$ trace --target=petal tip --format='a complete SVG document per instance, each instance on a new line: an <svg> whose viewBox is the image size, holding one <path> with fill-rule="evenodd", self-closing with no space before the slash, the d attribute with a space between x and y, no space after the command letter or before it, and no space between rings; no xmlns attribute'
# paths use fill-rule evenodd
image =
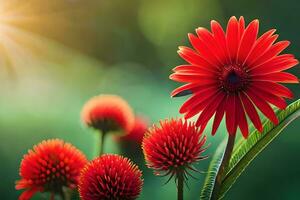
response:
<svg viewBox="0 0 300 200"><path fill-rule="evenodd" d="M229 20L229 21L233 20L237 21L237 20L236 16L231 16Z"/></svg>
<svg viewBox="0 0 300 200"><path fill-rule="evenodd" d="M184 48L184 46L178 46L178 51L182 51Z"/></svg>
<svg viewBox="0 0 300 200"><path fill-rule="evenodd" d="M242 134L244 139L248 139L248 135L249 137L248 133L243 133L245 134Z"/></svg>
<svg viewBox="0 0 300 200"><path fill-rule="evenodd" d="M217 130L212 130L211 133L212 137L213 136L215 135Z"/></svg>
<svg viewBox="0 0 300 200"><path fill-rule="evenodd" d="M275 118L271 121L275 124L273 125L278 125L279 123L279 121L277 117Z"/></svg>

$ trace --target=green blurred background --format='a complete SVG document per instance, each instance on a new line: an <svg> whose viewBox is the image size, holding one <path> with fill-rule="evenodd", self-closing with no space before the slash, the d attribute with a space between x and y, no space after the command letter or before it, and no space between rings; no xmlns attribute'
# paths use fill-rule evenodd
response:
<svg viewBox="0 0 300 200"><path fill-rule="evenodd" d="M0 193L3 200L16 199L21 192L14 189L15 180L19 179L18 168L23 155L35 144L46 138L61 138L72 143L86 154L90 160L95 156L97 135L80 124L79 116L82 105L91 97L101 93L112 93L120 95L126 99L134 109L136 113L145 116L154 124L160 119L179 116L178 111L179 106L187 98L171 99L168 94L178 85L170 81L168 77L173 67L182 63L176 53L178 45L188 45L187 32L193 32L199 26L208 27L210 20L215 19L221 22L223 27L231 15L243 15L247 22L256 18L260 19L260 34L271 28L276 28L282 39L289 39L292 43L288 50L300 59L300 36L299 13L300 2L296 0L277 0L269 1L249 0L245 1L235 0L163 0L53 0L49 1L39 0L0 0L0 164ZM240 178L225 199L234 200L270 199L275 200L280 199L296 200L300 199L300 160L299 153L300 149L299 120L297 120L258 157ZM129 157L138 164L144 173L145 184L140 199L148 200L157 199L176 199L176 190L174 182L164 185L165 178L154 177L151 170L146 168L139 147L132 145L121 145L107 137L105 152L119 153ZM189 188L185 189L186 199L198 199L205 174L195 174L198 180L189 179ZM226 136L223 123L216 136L208 139L212 146L206 154L211 155L220 141ZM209 163L209 159L200 163L197 168L206 171ZM295 98L300 99L299 86L288 86L296 93ZM49 199L48 195L36 195L34 199ZM299 68L291 70L300 78Z"/></svg>

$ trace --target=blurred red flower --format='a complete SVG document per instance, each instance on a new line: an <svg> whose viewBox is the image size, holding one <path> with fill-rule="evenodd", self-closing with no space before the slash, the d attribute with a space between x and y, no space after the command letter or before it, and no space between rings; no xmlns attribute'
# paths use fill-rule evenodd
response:
<svg viewBox="0 0 300 200"><path fill-rule="evenodd" d="M118 155L109 154L105 154L90 162L82 171L79 182L79 191L80 195L83 200L109 200L113 199L120 200L131 200L136 199L139 195L142 189L143 181L141 177L142 173L135 164L134 164L128 159Z"/></svg>
<svg viewBox="0 0 300 200"><path fill-rule="evenodd" d="M137 116L135 119L134 125L131 131L130 131L126 134L122 136L118 136L116 139L120 141L130 141L134 142L138 144L141 144L145 133L146 133L148 126L148 122L144 118Z"/></svg>
<svg viewBox="0 0 300 200"><path fill-rule="evenodd" d="M207 149L202 147L206 141L206 136L202 136L202 132L193 123L189 123L180 119L171 119L171 120L160 121L160 127L155 126L147 132L143 140L142 146L146 162L148 167L154 169L156 175L161 175L160 171L164 172L166 173L162 176L167 175L171 175L171 177L177 174L183 170L183 172L189 174L187 170L191 169L193 170L192 164L208 157L200 155Z"/></svg>
<svg viewBox="0 0 300 200"><path fill-rule="evenodd" d="M127 132L131 130L134 123L134 115L131 108L125 100L118 96L114 95L100 95L90 99L83 107L81 116L83 123L96 129L100 130L104 132L125 130L123 131Z"/></svg>
<svg viewBox="0 0 300 200"><path fill-rule="evenodd" d="M29 150L28 154L24 155L20 168L20 172L21 180L16 182L16 190L26 189L19 198L21 200L29 200L37 191L44 192L49 192L53 193L61 194L64 186L72 189L76 188L81 170L87 162L85 155L80 151L69 143L65 143L64 141L57 139L53 139L49 140L43 141L32 148L34 150Z"/></svg>
<svg viewBox="0 0 300 200"><path fill-rule="evenodd" d="M238 21L235 17L231 17L229 21L225 32L217 21L211 21L211 31L201 27L196 29L197 36L189 33L189 39L192 45L195 50L187 47L179 47L178 54L190 64L180 65L173 69L174 73L170 77L173 81L188 83L172 91L172 96L180 96L192 93L192 96L184 103L180 109L180 113L185 114L186 119L190 118L199 113L200 113L196 125L204 128L213 115L215 115L211 133L215 134L224 115L226 115L226 124L228 133L232 135L236 133L238 126L244 137L248 137L248 124L246 114L258 130L262 132L262 124L256 108L259 110L275 124L277 124L278 120L270 104L272 104L280 109L285 109L287 105L284 98L292 98L293 94L290 90L278 83L298 83L298 78L291 74L283 71L293 67L298 64L298 60L291 54L285 54L279 55L290 43L287 41L281 41L274 44L279 35L274 35L275 29L270 30L258 38L259 20L253 20L246 28L243 16Z"/></svg>

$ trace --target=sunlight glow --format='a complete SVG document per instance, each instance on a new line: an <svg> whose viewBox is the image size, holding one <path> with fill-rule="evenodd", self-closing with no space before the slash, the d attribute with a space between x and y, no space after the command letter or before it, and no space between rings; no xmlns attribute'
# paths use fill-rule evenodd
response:
<svg viewBox="0 0 300 200"><path fill-rule="evenodd" d="M49 1L39 0L0 0L0 69L5 67L5 71L9 73L14 73L24 66L31 66L33 63L41 58L45 52L49 51L47 44L50 40L55 40L63 44L65 40L71 40L67 42L72 44L72 37L70 38L70 33L74 32L74 28L80 28L80 21L75 18L75 16L88 16L86 6L89 6L91 2L96 2L93 0L88 1L54 0Z"/></svg>

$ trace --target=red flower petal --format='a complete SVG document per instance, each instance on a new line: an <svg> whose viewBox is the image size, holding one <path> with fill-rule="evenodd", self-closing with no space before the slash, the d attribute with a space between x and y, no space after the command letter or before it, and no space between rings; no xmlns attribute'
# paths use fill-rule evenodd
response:
<svg viewBox="0 0 300 200"><path fill-rule="evenodd" d="M227 100L227 96L226 96L223 102L220 103L217 109L214 120L212 130L212 135L216 135L215 134L220 124L220 122L221 122L225 112L225 107L227 104L226 105Z"/></svg>
<svg viewBox="0 0 300 200"><path fill-rule="evenodd" d="M236 100L235 96L231 95L229 96L228 96L226 104L226 124L228 132L230 135L235 134L237 127L236 116L232 113L235 113L236 104L235 101Z"/></svg>
<svg viewBox="0 0 300 200"><path fill-rule="evenodd" d="M276 57L269 61L263 64L256 68L253 68L249 71L252 71L250 72L256 75L262 75L271 73L275 72L279 72L285 70L286 70L298 64L299 63L297 59L294 59L294 56L290 54L285 54Z"/></svg>
<svg viewBox="0 0 300 200"><path fill-rule="evenodd" d="M193 96L188 99L181 107L179 111L180 113L184 113L191 109L192 107L193 109L196 105L201 104L211 97L216 94L216 90L214 86L210 87L207 87L200 90ZM199 95L200 94L202 95Z"/></svg>
<svg viewBox="0 0 300 200"><path fill-rule="evenodd" d="M209 81L212 80L213 75L211 73L210 75L206 74L187 73L182 73L182 72L180 73L176 73L171 75L170 78L170 79L175 81L187 83L190 82L200 82L201 80L205 80Z"/></svg>
<svg viewBox="0 0 300 200"><path fill-rule="evenodd" d="M247 96L243 93L241 93L240 96L240 98L244 106L246 112L250 119L253 123L256 129L262 132L263 129L261 121L259 116L256 110L256 109L253 104Z"/></svg>
<svg viewBox="0 0 300 200"><path fill-rule="evenodd" d="M205 108L201 113L196 123L197 126L199 126L207 123L210 118L212 117L219 105L221 103L225 96L223 93L218 93L213 99Z"/></svg>
<svg viewBox="0 0 300 200"><path fill-rule="evenodd" d="M255 44L253 49L250 53L248 57L246 59L243 64L247 66L250 66L267 51L269 50L272 45L276 40L278 37L278 35L273 35L273 34L275 31L275 29L273 29L265 33L260 37L258 39Z"/></svg>
<svg viewBox="0 0 300 200"><path fill-rule="evenodd" d="M172 91L171 96L174 97L181 93L181 92L189 90L193 91L192 90L198 87L202 87L198 85L200 84L194 83L189 83L187 84L186 84L177 88L176 89Z"/></svg>
<svg viewBox="0 0 300 200"><path fill-rule="evenodd" d="M217 96L217 93L214 93L214 94L210 96L205 99L202 99L200 103L199 101L198 103L194 105L194 107L187 112L186 111L185 118L186 119L188 119L199 113L201 111L208 106L215 100L215 96ZM199 94L198 96L200 96Z"/></svg>
<svg viewBox="0 0 300 200"><path fill-rule="evenodd" d="M188 72L201 72L203 71L208 72L212 72L214 71L209 70L206 68L200 66L190 65L180 65L174 68L173 69L174 72L182 72L180 71Z"/></svg>
<svg viewBox="0 0 300 200"><path fill-rule="evenodd" d="M187 75L191 74L200 75L212 76L212 74L216 74L211 71L207 70L204 70L200 68L201 67L191 65L192 66L181 66L181 69L174 69L177 70L174 74L178 74ZM173 75L169 76L172 77L172 76Z"/></svg>
<svg viewBox="0 0 300 200"><path fill-rule="evenodd" d="M243 16L242 15L239 19L239 38L242 38L243 35L245 30L245 21Z"/></svg>
<svg viewBox="0 0 300 200"><path fill-rule="evenodd" d="M253 82L253 86L260 88L260 89L266 91L264 92L269 92L270 89L268 88L272 88L272 93L279 96L292 99L294 95L293 94L289 89L284 86L281 85L277 83L265 81L260 81L258 82Z"/></svg>
<svg viewBox="0 0 300 200"><path fill-rule="evenodd" d="M238 58L239 62L244 63L245 60L251 51L255 43L257 37L259 25L259 21L257 20L255 20L251 22L246 29L242 38L238 53Z"/></svg>
<svg viewBox="0 0 300 200"><path fill-rule="evenodd" d="M225 61L220 57L219 56L220 54L218 46L212 34L206 29L201 27L196 29L196 32L198 36L200 41L207 47L207 50L206 50L202 48L202 52L200 48L199 50L200 54L202 54L206 59L209 55L205 56L207 55L204 55L209 53L212 58L213 62L218 65L221 66L225 64L223 61ZM201 44L200 47L202 46Z"/></svg>
<svg viewBox="0 0 300 200"><path fill-rule="evenodd" d="M198 51L201 56L206 58L206 61L210 63L213 66L220 65L220 63L214 55L214 51L213 53L209 48L208 45L198 45L204 41L200 38L199 38L192 34L188 34L189 39L194 48ZM210 48L212 48L211 46Z"/></svg>
<svg viewBox="0 0 300 200"><path fill-rule="evenodd" d="M195 65L210 69L216 68L205 60L201 56L191 49L187 47L179 47L178 54L185 60L189 63L193 65Z"/></svg>
<svg viewBox="0 0 300 200"><path fill-rule="evenodd" d="M236 18L237 17L231 17L228 23L227 27L227 31L226 37L227 41L227 45L229 52L230 59L232 62L236 58L239 45L239 24Z"/></svg>
<svg viewBox="0 0 300 200"><path fill-rule="evenodd" d="M243 136L245 137L243 138L247 138L249 133L248 125L247 120L245 115L245 111L242 105L240 98L236 96L236 109L235 107L236 113L236 119L238 123L238 127L239 126Z"/></svg>
<svg viewBox="0 0 300 200"><path fill-rule="evenodd" d="M260 98L249 90L245 92L246 93L257 107L262 113L271 120L274 124L278 124L278 120L277 117L272 109L269 104L264 101L264 100Z"/></svg>
<svg viewBox="0 0 300 200"><path fill-rule="evenodd" d="M283 98L277 96L272 94L270 91L266 91L262 90L261 89L257 87L253 87L253 89L248 89L254 94L260 98L262 98L266 100L268 102L274 105L280 109L285 109L287 105Z"/></svg>
<svg viewBox="0 0 300 200"><path fill-rule="evenodd" d="M275 72L275 73L260 75L253 75L252 80L255 81L269 81L285 83L298 83L299 81L297 77L289 73L285 72Z"/></svg>
<svg viewBox="0 0 300 200"><path fill-rule="evenodd" d="M225 63L229 63L230 62L228 50L227 46L226 37L224 31L219 23L213 20L211 22L211 27L213 35L214 39L215 37L216 42L220 47L221 48L221 52L220 57L224 59Z"/></svg>
<svg viewBox="0 0 300 200"><path fill-rule="evenodd" d="M288 41L281 41L279 42L278 42L272 46L271 46L269 50L267 51L256 60L253 64L248 64L250 65L249 68L255 68L263 64L279 54L280 53L286 48L289 46L290 42Z"/></svg>

